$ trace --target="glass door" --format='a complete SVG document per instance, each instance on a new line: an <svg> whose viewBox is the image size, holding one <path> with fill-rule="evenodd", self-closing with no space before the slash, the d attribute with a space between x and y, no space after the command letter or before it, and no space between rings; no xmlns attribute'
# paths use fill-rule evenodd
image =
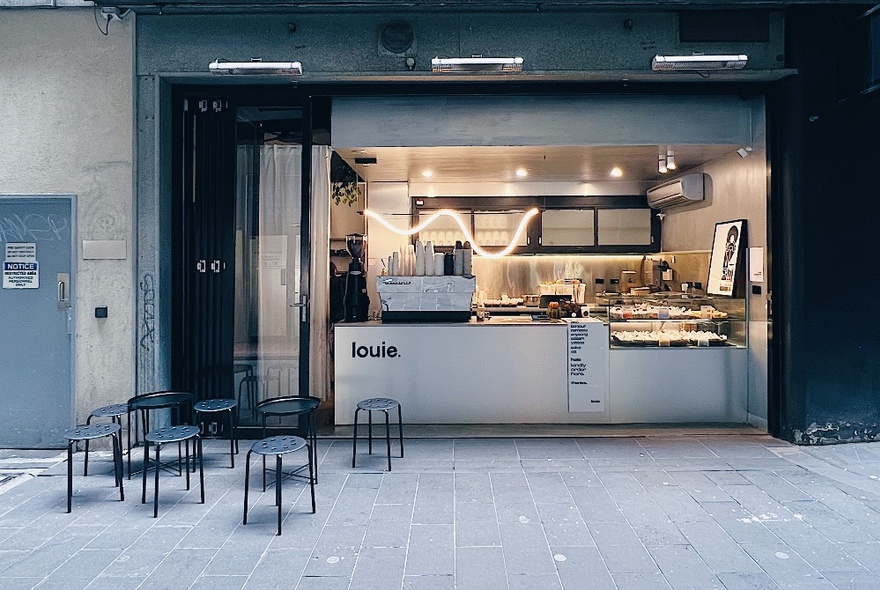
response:
<svg viewBox="0 0 880 590"><path fill-rule="evenodd" d="M287 101L281 106L255 106L243 99L206 97L201 93L181 96L178 141L174 227L175 264L173 270L175 292L173 378L175 386L193 390L198 399L233 398L239 401L239 424L258 424L255 406L268 397L306 395L309 390L309 289L310 247L308 198L311 162L311 130L309 100Z"/></svg>
<svg viewBox="0 0 880 590"><path fill-rule="evenodd" d="M307 395L308 360L308 276L303 272L308 260L308 223L304 224L304 157L304 110L300 107L238 107L236 115L237 141L235 215L235 259L236 263L233 319L234 325L234 378L242 425L259 419L252 408L260 401L271 397Z"/></svg>

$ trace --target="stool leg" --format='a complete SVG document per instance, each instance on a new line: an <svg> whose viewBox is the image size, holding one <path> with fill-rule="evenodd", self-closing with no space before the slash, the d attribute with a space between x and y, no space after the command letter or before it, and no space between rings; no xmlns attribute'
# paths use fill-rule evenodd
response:
<svg viewBox="0 0 880 590"><path fill-rule="evenodd" d="M230 447L231 468L235 469L234 468L235 442L235 436L234 431L235 427L234 422L234 415L231 409L228 411L229 417L229 425Z"/></svg>
<svg viewBox="0 0 880 590"><path fill-rule="evenodd" d="M282 513L282 500L281 483L282 461L281 454L276 455L276 497L278 525L277 535L281 535Z"/></svg>
<svg viewBox="0 0 880 590"><path fill-rule="evenodd" d="M131 478L131 451L132 447L131 442L131 413L128 411L126 420L127 424L127 445L128 451L127 455L128 477L129 481Z"/></svg>
<svg viewBox="0 0 880 590"><path fill-rule="evenodd" d="M309 456L309 465L310 477L309 479L311 496L312 512L313 514L316 513L315 495L314 488L317 478L317 466L315 463L314 476L312 478L312 460L311 449L308 449L310 453Z"/></svg>
<svg viewBox="0 0 880 590"><path fill-rule="evenodd" d="M314 458L314 483L318 483L318 469L317 446L317 425L316 412L313 410L310 417L311 431L311 451Z"/></svg>
<svg viewBox="0 0 880 590"><path fill-rule="evenodd" d="M400 456L402 459L404 456L404 441L402 419L402 410L400 405L398 403L398 424L399 428L400 448L401 455Z"/></svg>
<svg viewBox="0 0 880 590"><path fill-rule="evenodd" d="M154 518L157 518L158 512L158 502L159 486L160 458L160 454L161 444L156 444L156 456L154 469L155 473L154 486Z"/></svg>
<svg viewBox="0 0 880 590"><path fill-rule="evenodd" d="M111 435L112 439L114 460L114 475L120 490L120 501L124 501L123 478L122 452L121 449L121 432L119 437L115 434ZM118 460L117 457L117 452L118 454Z"/></svg>
<svg viewBox="0 0 880 590"><path fill-rule="evenodd" d="M148 452L149 444L145 439L144 444L144 464L142 472L143 472L143 481L142 500L142 504L145 504L146 500L147 474L149 462L149 457Z"/></svg>
<svg viewBox="0 0 880 590"><path fill-rule="evenodd" d="M368 416L368 454L372 455L372 410L367 410Z"/></svg>
<svg viewBox="0 0 880 590"><path fill-rule="evenodd" d="M84 465L83 476L87 476L88 461L89 451L89 446L90 440L86 438L85 445ZM90 415L87 419L86 424L89 425L92 417Z"/></svg>
<svg viewBox="0 0 880 590"><path fill-rule="evenodd" d="M386 410L384 410L386 430L386 437L387 453L388 467L389 473L391 470L391 452L390 433L390 429L389 412Z"/></svg>
<svg viewBox="0 0 880 590"><path fill-rule="evenodd" d="M202 439L200 435L196 435L196 440L198 444L199 456L200 485L201 494L200 503L203 504L205 503L205 490L204 479L203 458L203 454Z"/></svg>
<svg viewBox="0 0 880 590"><path fill-rule="evenodd" d="M185 440L186 453L185 458L186 480L186 489L190 491L190 439ZM195 442L193 442L193 454L197 453ZM195 467L195 457L193 457L193 467ZM179 444L179 453L180 451L180 442Z"/></svg>
<svg viewBox="0 0 880 590"><path fill-rule="evenodd" d="M355 410L353 430L352 447L352 468L356 468L356 450L357 438L358 418L360 407Z"/></svg>
<svg viewBox="0 0 880 590"><path fill-rule="evenodd" d="M68 465L67 474L68 478L67 485L67 513L71 513L72 492L73 488L72 484L73 474L73 469L72 465L73 461L73 454L72 450L74 442L75 441L71 440L68 443Z"/></svg>
<svg viewBox="0 0 880 590"><path fill-rule="evenodd" d="M252 451L249 450L246 456L246 463L245 484L244 499L243 516L243 520L242 524L247 525L248 499L249 484L250 468L250 463Z"/></svg>
<svg viewBox="0 0 880 590"><path fill-rule="evenodd" d="M235 419L234 427L233 431L235 439L235 455L239 454L239 441L237 433L237 429L240 421L238 416L236 414Z"/></svg>

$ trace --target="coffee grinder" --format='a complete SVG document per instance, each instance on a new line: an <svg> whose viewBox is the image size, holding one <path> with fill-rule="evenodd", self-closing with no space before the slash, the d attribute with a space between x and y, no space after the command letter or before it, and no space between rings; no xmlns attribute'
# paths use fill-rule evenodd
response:
<svg viewBox="0 0 880 590"><path fill-rule="evenodd" d="M344 301L346 322L361 322L368 320L369 304L369 298L367 294L367 284L364 266L362 258L364 249L364 234L354 233L346 235L346 245L351 258L346 278L346 285Z"/></svg>

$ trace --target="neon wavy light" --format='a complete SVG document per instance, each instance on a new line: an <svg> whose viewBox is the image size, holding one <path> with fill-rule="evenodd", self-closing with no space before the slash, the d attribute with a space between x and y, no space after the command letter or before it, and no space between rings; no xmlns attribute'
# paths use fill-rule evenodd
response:
<svg viewBox="0 0 880 590"><path fill-rule="evenodd" d="M502 258L512 252L531 219L540 212L536 207L527 211L518 226L509 245L498 252L489 252L477 245L473 236L460 215L455 211L448 209L442 209L430 215L427 219L416 226L406 230L398 228L387 221L378 214L369 210L364 210L364 215L375 220L389 230L400 235L410 236L423 230L441 216L451 217L459 226L467 241L471 243L474 253L485 258L492 259Z"/></svg>

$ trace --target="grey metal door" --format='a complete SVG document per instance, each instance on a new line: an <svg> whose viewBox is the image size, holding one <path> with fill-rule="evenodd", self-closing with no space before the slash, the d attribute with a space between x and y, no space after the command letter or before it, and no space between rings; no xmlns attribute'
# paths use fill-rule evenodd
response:
<svg viewBox="0 0 880 590"><path fill-rule="evenodd" d="M72 332L73 271L74 197L70 196L0 196L0 262L4 268L0 291L0 447L29 448L62 447L65 443L61 433L73 424L72 399Z"/></svg>

